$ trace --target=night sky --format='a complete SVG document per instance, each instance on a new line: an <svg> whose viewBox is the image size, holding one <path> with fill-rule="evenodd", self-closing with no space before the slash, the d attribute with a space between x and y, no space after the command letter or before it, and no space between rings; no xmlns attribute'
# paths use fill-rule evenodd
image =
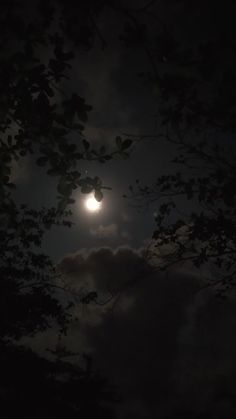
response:
<svg viewBox="0 0 236 419"><path fill-rule="evenodd" d="M90 212L85 208L86 195L77 190L74 194L75 204L71 206L73 224L72 228L56 227L46 233L42 248L53 260L62 275L60 284L66 284L82 296L93 289L97 291L99 304L75 304L73 311L74 318L67 335L61 337L61 342L69 349L79 354L72 361L78 363L83 362L83 353L89 353L93 359L93 367L104 375L121 396L121 401L115 409L119 419L189 418L194 417L224 418L235 417L236 342L235 337L236 314L234 293L226 300L219 300L211 290L199 291L202 272L187 265L171 269L167 273L153 272L145 254L155 228L155 216L158 212L158 202L142 204L131 197L125 198L125 194L129 195L129 185L134 185L137 178L149 186L158 177L173 170L171 161L176 151L174 146L165 141L149 139L132 143L128 160L117 157L104 163L79 161L80 172L91 177L98 176L112 190L105 190L100 211ZM158 91L138 74L152 71L148 57L138 48L127 48L119 38L125 20L113 11L107 11L99 23L107 45L102 49L98 39L89 51L77 51L68 82L63 82L63 90L76 90L92 107L85 128L84 134L94 147L104 144L110 149L114 147L116 136L152 134L158 132ZM219 8L214 2L158 1L151 6L152 16L148 16L151 32L157 24L154 14L176 33L183 44L189 47L197 40L213 39L219 31L233 35L232 2L222 2ZM44 169L37 167L28 155L13 166L12 179L17 185L15 196L16 202L26 202L33 207L56 205L56 180L46 175ZM50 357L47 348L55 348L58 343L59 332L57 328L52 328L31 338L26 337L22 340L39 353ZM133 8L145 2L128 1L124 6ZM225 136L224 141L231 143L235 140Z"/></svg>

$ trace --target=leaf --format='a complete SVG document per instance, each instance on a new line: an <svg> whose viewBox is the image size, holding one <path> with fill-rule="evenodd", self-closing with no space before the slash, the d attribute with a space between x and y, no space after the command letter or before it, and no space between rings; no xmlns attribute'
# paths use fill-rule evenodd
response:
<svg viewBox="0 0 236 419"><path fill-rule="evenodd" d="M71 184L67 183L63 178L58 185L57 188L58 192L65 197L69 197L70 196L72 192L72 188Z"/></svg>
<svg viewBox="0 0 236 419"><path fill-rule="evenodd" d="M94 193L95 199L99 202L101 202L103 198L103 192L102 194L101 190L95 190L95 195Z"/></svg>
<svg viewBox="0 0 236 419"><path fill-rule="evenodd" d="M97 188L98 190L100 186L101 188L102 182L100 178L96 176L93 181L94 182L95 190Z"/></svg>
<svg viewBox="0 0 236 419"><path fill-rule="evenodd" d="M104 157L105 161L106 159L107 161L112 159L112 156L110 155L105 155Z"/></svg>
<svg viewBox="0 0 236 419"><path fill-rule="evenodd" d="M116 144L119 150L121 149L122 141L121 137L119 136L117 136L115 140L116 140Z"/></svg>
<svg viewBox="0 0 236 419"><path fill-rule="evenodd" d="M128 148L132 145L133 141L129 139L127 139L123 141L121 147L122 150L124 150Z"/></svg>
<svg viewBox="0 0 236 419"><path fill-rule="evenodd" d="M57 208L59 212L63 212L66 208L68 201L69 200L63 199L59 201L57 207Z"/></svg>
<svg viewBox="0 0 236 419"><path fill-rule="evenodd" d="M81 186L81 192L85 194L92 192L94 188L92 187L94 186L87 184L83 184L85 185Z"/></svg>

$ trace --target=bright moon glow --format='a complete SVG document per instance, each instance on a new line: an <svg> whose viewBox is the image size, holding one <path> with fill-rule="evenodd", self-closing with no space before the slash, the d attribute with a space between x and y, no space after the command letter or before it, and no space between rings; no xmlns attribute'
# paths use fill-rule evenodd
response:
<svg viewBox="0 0 236 419"><path fill-rule="evenodd" d="M85 205L86 209L90 212L96 212L100 210L102 204L96 200L94 196L89 196L85 201Z"/></svg>

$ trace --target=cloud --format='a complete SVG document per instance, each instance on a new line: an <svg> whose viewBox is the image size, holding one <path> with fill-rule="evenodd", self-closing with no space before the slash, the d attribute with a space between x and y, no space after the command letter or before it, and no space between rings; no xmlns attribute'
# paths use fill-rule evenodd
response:
<svg viewBox="0 0 236 419"><path fill-rule="evenodd" d="M90 232L91 235L101 239L107 239L116 238L118 235L118 228L117 224L113 223L111 224L106 226L100 225L97 228L93 229L91 227Z"/></svg>
<svg viewBox="0 0 236 419"><path fill-rule="evenodd" d="M123 239L130 240L131 240L132 237L130 233L124 230L121 232L121 236Z"/></svg>
<svg viewBox="0 0 236 419"><path fill-rule="evenodd" d="M132 239L131 235L128 231L124 230L120 230L117 224L113 223L105 226L104 225L100 225L96 228L91 228L89 232L90 232L90 235L99 239L116 239L120 238L125 240L128 241Z"/></svg>
<svg viewBox="0 0 236 419"><path fill-rule="evenodd" d="M78 288L89 279L89 285L87 291L96 289L101 301L109 290L118 297L105 306L93 305L86 307L87 311L85 315L79 314L79 328L77 323L72 326L73 331L70 338L70 344L74 350L78 350L78 342L82 341L86 349L92 352L97 367L116 385L122 393L124 400L120 413L120 417L142 417L148 418L155 417L166 409L167 398L170 391L178 355L180 333L186 322L185 316L186 308L193 298L194 291L197 287L197 279L177 274L167 278L165 274L155 273L140 252L130 248L118 248L115 252L108 248L93 249L88 253L78 253L66 256L60 263L60 268L71 282L75 283Z"/></svg>
<svg viewBox="0 0 236 419"><path fill-rule="evenodd" d="M111 291L117 297L106 305L92 304L84 306L77 305L76 309L79 321L73 323L67 341L72 350L80 352L87 351L92 354L95 368L108 378L111 383L116 385L123 399L118 411L118 419L150 419L154 417L161 417L171 419L178 417L203 417L203 412L208 412L207 417L229 418L234 408L235 393L234 386L236 372L234 359L236 349L235 330L235 299L222 303L214 297L210 291L198 293L200 280L196 273L171 271L168 275L152 270L142 251L125 247L112 250L108 248L99 248L68 255L60 262L59 268L68 282L78 290L84 286L89 291L96 290L101 301Z"/></svg>
<svg viewBox="0 0 236 419"><path fill-rule="evenodd" d="M63 273L66 278L75 281L79 287L87 277L91 278L92 285L97 287L100 291L109 288L116 292L121 291L126 283L132 283L136 277L137 279L144 273L150 272L151 268L142 255L142 249L137 250L127 247L119 247L115 250L108 247L97 248L86 251L86 250L65 256L61 261L58 266L59 271Z"/></svg>
<svg viewBox="0 0 236 419"><path fill-rule="evenodd" d="M122 214L122 218L123 222L128 223L132 221L132 219L130 215L125 212L123 213Z"/></svg>

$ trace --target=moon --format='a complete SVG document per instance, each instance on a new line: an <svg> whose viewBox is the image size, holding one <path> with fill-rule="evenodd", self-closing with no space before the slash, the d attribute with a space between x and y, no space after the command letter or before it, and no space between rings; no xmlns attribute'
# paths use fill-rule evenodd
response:
<svg viewBox="0 0 236 419"><path fill-rule="evenodd" d="M94 195L91 195L85 199L85 207L88 212L97 212L101 209L102 205L101 202L99 202L95 199Z"/></svg>

